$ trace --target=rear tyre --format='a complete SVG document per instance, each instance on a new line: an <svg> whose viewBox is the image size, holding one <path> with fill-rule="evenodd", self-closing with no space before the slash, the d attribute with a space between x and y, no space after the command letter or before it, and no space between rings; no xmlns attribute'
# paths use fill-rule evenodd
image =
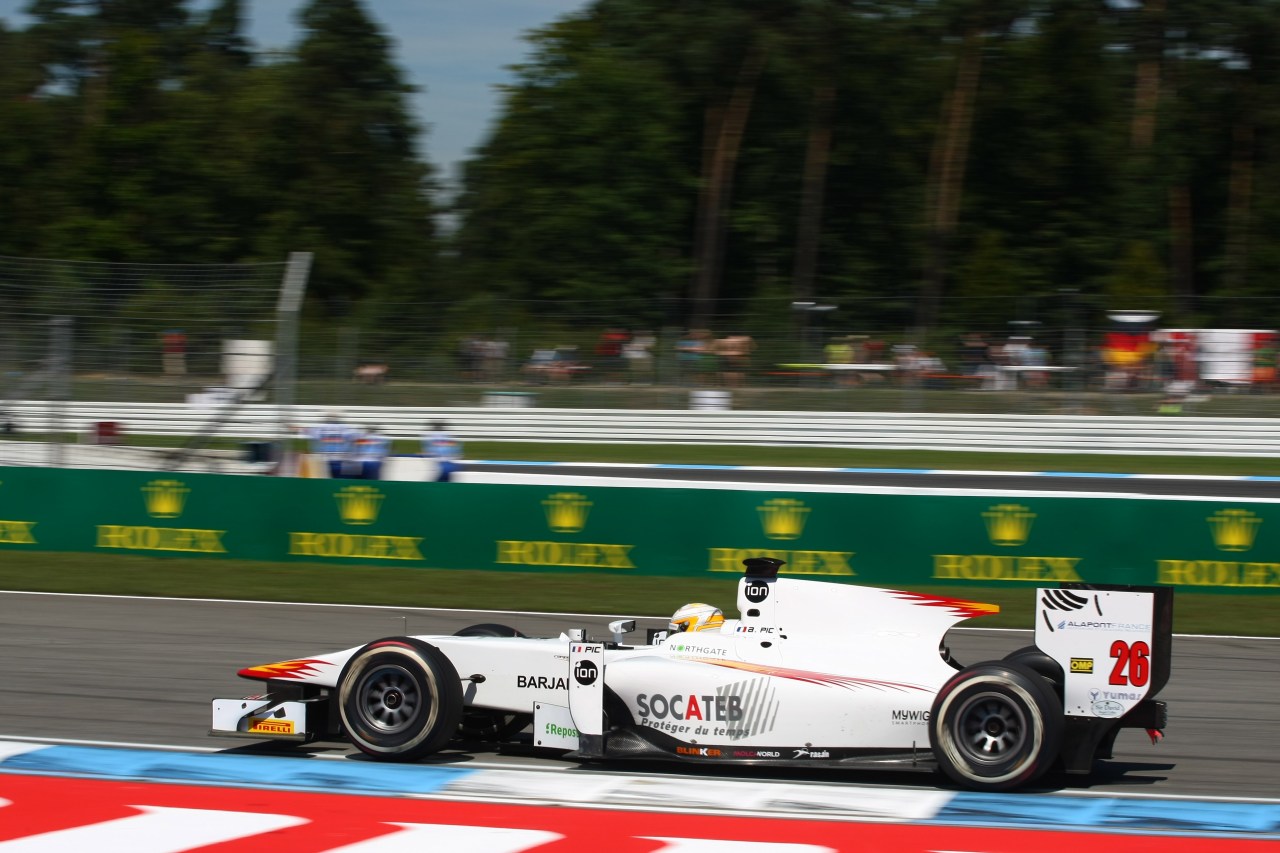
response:
<svg viewBox="0 0 1280 853"><path fill-rule="evenodd" d="M410 638L388 638L367 645L354 655L344 668L339 683L339 708L344 729L356 747L370 756L384 760L409 761L440 750L447 744L457 730L463 709L462 690L458 673L446 656L430 644Z"/></svg>
<svg viewBox="0 0 1280 853"><path fill-rule="evenodd" d="M457 735L464 741L497 742L509 741L531 724L533 720L532 715L468 708L464 712ZM525 637L521 632L509 626L497 623L480 623L458 630L453 636L494 637Z"/></svg>
<svg viewBox="0 0 1280 853"><path fill-rule="evenodd" d="M503 637L524 637L525 635L510 626L497 623L479 623L461 629L455 632L453 636Z"/></svg>
<svg viewBox="0 0 1280 853"><path fill-rule="evenodd" d="M967 788L990 791L1007 790L1033 782L1054 763L1060 748L1063 726L1061 703L1044 677L1022 664L1008 661L994 661L971 665L949 680L936 697L930 714L930 735L935 758L945 774Z"/></svg>
<svg viewBox="0 0 1280 853"><path fill-rule="evenodd" d="M1037 646L1031 645L1016 650L1003 657L1004 662L1021 664L1045 678L1052 686L1060 701L1063 695L1065 678L1062 666L1055 660Z"/></svg>

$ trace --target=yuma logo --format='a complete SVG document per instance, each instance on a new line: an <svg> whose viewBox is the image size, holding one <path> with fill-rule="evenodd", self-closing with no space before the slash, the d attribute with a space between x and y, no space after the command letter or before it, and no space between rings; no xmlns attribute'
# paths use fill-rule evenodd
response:
<svg viewBox="0 0 1280 853"><path fill-rule="evenodd" d="M372 486L346 486L335 494L340 516L343 522L350 525L371 525L377 521L384 495Z"/></svg>
<svg viewBox="0 0 1280 853"><path fill-rule="evenodd" d="M794 540L799 538L803 533L807 517L811 510L801 501L788 498L776 498L765 501L758 509L766 538L777 540Z"/></svg>
<svg viewBox="0 0 1280 853"><path fill-rule="evenodd" d="M152 481L142 488L147 512L151 517L168 519L180 517L184 509L186 497L190 490L181 481L164 479Z"/></svg>
<svg viewBox="0 0 1280 853"><path fill-rule="evenodd" d="M1249 511L1241 509L1224 509L1207 518L1210 525L1215 545L1220 550L1231 552L1243 552L1252 548L1260 524L1262 520Z"/></svg>
<svg viewBox="0 0 1280 853"><path fill-rule="evenodd" d="M1091 674L1094 672L1094 662L1092 658L1082 658L1072 657L1070 660L1070 673Z"/></svg>
<svg viewBox="0 0 1280 853"><path fill-rule="evenodd" d="M1019 546L1025 544L1029 536L1032 522L1036 517L1028 508L1017 504L998 504L982 514L985 521L989 538L992 543L999 546Z"/></svg>
<svg viewBox="0 0 1280 853"><path fill-rule="evenodd" d="M584 495L572 492L559 492L551 495L542 501L549 529L558 533L579 533L585 528L590 509L594 505Z"/></svg>
<svg viewBox="0 0 1280 853"><path fill-rule="evenodd" d="M929 722L930 718L930 711L926 710L912 710L894 709L891 713L892 722L896 725L917 724L921 724Z"/></svg>

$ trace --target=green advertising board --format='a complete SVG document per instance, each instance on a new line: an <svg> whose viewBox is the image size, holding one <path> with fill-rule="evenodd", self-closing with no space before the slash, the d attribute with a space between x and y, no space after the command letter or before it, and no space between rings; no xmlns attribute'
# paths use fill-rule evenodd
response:
<svg viewBox="0 0 1280 853"><path fill-rule="evenodd" d="M26 550L141 554L254 560L359 563L423 568L601 572L689 576L740 572L743 558L772 555L786 561L784 573L891 586L935 584L1052 584L1064 581L1161 584L1231 592L1280 593L1280 505L1268 501L1007 495L863 494L852 492L715 488L515 485L389 482L32 468L0 468L0 557Z"/></svg>

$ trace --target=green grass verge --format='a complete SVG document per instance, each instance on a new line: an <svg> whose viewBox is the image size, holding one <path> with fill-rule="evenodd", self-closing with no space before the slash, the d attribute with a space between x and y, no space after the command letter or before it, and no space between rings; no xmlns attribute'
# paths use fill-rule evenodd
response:
<svg viewBox="0 0 1280 853"><path fill-rule="evenodd" d="M570 611L665 616L687 601L709 601L732 611L736 588L730 578L626 577L584 574L396 569L373 567L34 552L9 553L0 565L0 588L8 590L310 602L531 611ZM1280 596L1179 593L1175 603L1175 632L1280 636ZM1030 588L929 586L912 590L998 604L1002 613L971 623L984 627L1031 627L1034 601Z"/></svg>

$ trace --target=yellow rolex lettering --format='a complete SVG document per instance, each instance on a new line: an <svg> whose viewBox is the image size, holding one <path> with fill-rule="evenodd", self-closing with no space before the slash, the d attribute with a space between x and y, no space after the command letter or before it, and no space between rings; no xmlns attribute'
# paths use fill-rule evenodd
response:
<svg viewBox="0 0 1280 853"><path fill-rule="evenodd" d="M743 569L742 564L739 558L737 549L725 548L709 548L709 564L708 571L717 572L741 573Z"/></svg>
<svg viewBox="0 0 1280 853"><path fill-rule="evenodd" d="M422 537L333 533L290 532L289 555L328 558L350 558L396 560L424 560L419 547Z"/></svg>
<svg viewBox="0 0 1280 853"><path fill-rule="evenodd" d="M792 559L782 568L789 573L802 574L827 574L818 568L821 561L821 556L819 552L809 551L795 551L792 555Z"/></svg>
<svg viewBox="0 0 1280 853"><path fill-rule="evenodd" d="M525 564L523 542L512 540L497 540L497 557L496 562L500 564Z"/></svg>
<svg viewBox="0 0 1280 853"><path fill-rule="evenodd" d="M628 556L634 545L608 544L597 546L601 549L604 560L599 566L606 568L636 568Z"/></svg>
<svg viewBox="0 0 1280 853"><path fill-rule="evenodd" d="M934 566L933 577L939 579L959 579L959 573L962 562L965 558L959 555L934 555Z"/></svg>
<svg viewBox="0 0 1280 853"><path fill-rule="evenodd" d="M422 537L392 537L394 540L394 545L396 554L394 559L411 560L420 560L424 559L418 547L422 540Z"/></svg>
<svg viewBox="0 0 1280 853"><path fill-rule="evenodd" d="M855 552L839 552L804 550L709 548L708 571L742 573L743 561L748 558L769 557L781 560L785 563L779 573L783 575L830 575L851 576L856 574L848 562Z"/></svg>
<svg viewBox="0 0 1280 853"><path fill-rule="evenodd" d="M31 532L37 522L24 521L0 520L0 544L38 544Z"/></svg>
<svg viewBox="0 0 1280 853"><path fill-rule="evenodd" d="M300 532L290 532L290 539L289 554L299 556L316 556L315 551L315 535L310 533Z"/></svg>
<svg viewBox="0 0 1280 853"><path fill-rule="evenodd" d="M940 579L982 581L1017 581L1030 582L1053 581L1082 581L1076 569L1081 558L1065 557L986 555L933 555L934 565L933 578Z"/></svg>
<svg viewBox="0 0 1280 853"><path fill-rule="evenodd" d="M1240 587L1280 587L1280 563L1243 562L1210 560L1201 561L1187 560L1157 560L1157 578L1161 584L1195 586Z"/></svg>
<svg viewBox="0 0 1280 853"><path fill-rule="evenodd" d="M1079 563L1081 558L1065 557L1043 557L1049 571L1047 579L1057 581L1083 581L1075 570L1075 566ZM1035 580L1039 578L1025 578L1029 580Z"/></svg>
<svg viewBox="0 0 1280 853"><path fill-rule="evenodd" d="M633 545L600 543L567 543L551 541L498 540L496 562L500 564L538 566L625 569L636 568L628 556Z"/></svg>
<svg viewBox="0 0 1280 853"><path fill-rule="evenodd" d="M817 573L825 575L833 575L852 576L856 574L847 561L853 556L853 552L814 552L820 555L821 570Z"/></svg>
<svg viewBox="0 0 1280 853"><path fill-rule="evenodd" d="M183 528L163 528L146 526L98 525L96 547L132 550L199 553L227 553L220 537L227 531Z"/></svg>

